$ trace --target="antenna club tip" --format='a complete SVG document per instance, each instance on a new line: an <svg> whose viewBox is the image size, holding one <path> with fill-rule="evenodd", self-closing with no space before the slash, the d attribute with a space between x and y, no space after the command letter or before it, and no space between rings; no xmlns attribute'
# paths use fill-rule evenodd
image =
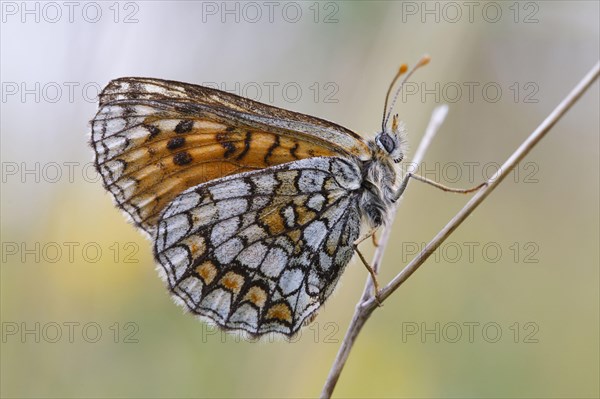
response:
<svg viewBox="0 0 600 399"><path fill-rule="evenodd" d="M402 64L399 69L399 73L397 74L402 74L406 73L408 69L408 65L406 64Z"/></svg>
<svg viewBox="0 0 600 399"><path fill-rule="evenodd" d="M431 61L431 57L428 55L426 54L422 56L418 63L418 66L422 66L426 65Z"/></svg>

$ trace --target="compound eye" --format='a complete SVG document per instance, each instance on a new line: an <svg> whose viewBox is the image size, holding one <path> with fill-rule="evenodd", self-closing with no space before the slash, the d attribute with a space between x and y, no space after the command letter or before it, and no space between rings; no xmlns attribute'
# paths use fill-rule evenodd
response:
<svg viewBox="0 0 600 399"><path fill-rule="evenodd" d="M393 140L390 136L386 134L382 134L379 138L380 143L388 153L392 153L395 147L394 141Z"/></svg>

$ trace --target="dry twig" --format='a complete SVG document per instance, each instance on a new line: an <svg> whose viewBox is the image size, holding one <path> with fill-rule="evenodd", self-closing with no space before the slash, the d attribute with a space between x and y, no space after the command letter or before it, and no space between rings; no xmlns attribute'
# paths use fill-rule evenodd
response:
<svg viewBox="0 0 600 399"><path fill-rule="evenodd" d="M470 200L402 271L387 284L379 293L379 298L382 303L407 280L425 261L500 183L547 133L556 123L577 101L600 75L600 61L585 76L578 84L551 113L529 136L506 161L502 166ZM374 310L378 308L378 302L371 296L372 288L372 282L368 276L363 294L357 305L352 319L329 373L321 394L321 398L330 398L358 335ZM430 124L413 160L413 164L420 164L425 152L445 116L445 111L441 109L435 109ZM379 269L390 235L391 228L387 227L383 232L379 240L379 246L376 250L372 264L375 271ZM395 216L395 209L392 216Z"/></svg>

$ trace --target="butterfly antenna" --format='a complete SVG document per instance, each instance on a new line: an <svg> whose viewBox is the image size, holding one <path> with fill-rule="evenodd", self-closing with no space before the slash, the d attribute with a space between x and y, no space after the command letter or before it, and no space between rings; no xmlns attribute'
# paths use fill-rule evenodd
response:
<svg viewBox="0 0 600 399"><path fill-rule="evenodd" d="M409 71L401 82L395 94L391 104L388 109L388 102L391 90L400 76L404 74L408 69L407 64L402 64L398 72L394 78L388 89L384 106L384 114L382 122L382 130L385 131L385 128L389 120L392 111L395 105L397 99L404 85L407 81L417 69L428 64L431 58L427 55L424 55L413 68Z"/></svg>
<svg viewBox="0 0 600 399"><path fill-rule="evenodd" d="M386 118L387 105L388 103L390 94L392 89L399 78L402 75L408 70L408 66L406 64L402 64L399 69L397 73L390 84L387 91L384 105L383 109L382 126L382 130L385 130Z"/></svg>

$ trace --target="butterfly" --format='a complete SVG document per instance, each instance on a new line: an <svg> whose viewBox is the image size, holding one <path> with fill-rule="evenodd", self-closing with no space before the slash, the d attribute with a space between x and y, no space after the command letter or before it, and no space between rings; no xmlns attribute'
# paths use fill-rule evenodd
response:
<svg viewBox="0 0 600 399"><path fill-rule="evenodd" d="M395 115L388 127L393 103L386 112L391 89L407 68L403 64L388 90L381 130L373 139L367 140L348 129L322 119L274 107L207 87L158 79L127 77L111 81L99 95L99 109L92 122L91 145L95 153L95 164L106 189L133 223L151 238L158 271L176 302L195 315L226 330L241 330L253 336L274 333L292 336L313 319L319 309L331 294L345 268L352 258L362 229L375 229L388 222L389 213L399 196L396 164L404 157L404 129ZM404 82L416 68L428 62L425 57L406 77Z"/></svg>

